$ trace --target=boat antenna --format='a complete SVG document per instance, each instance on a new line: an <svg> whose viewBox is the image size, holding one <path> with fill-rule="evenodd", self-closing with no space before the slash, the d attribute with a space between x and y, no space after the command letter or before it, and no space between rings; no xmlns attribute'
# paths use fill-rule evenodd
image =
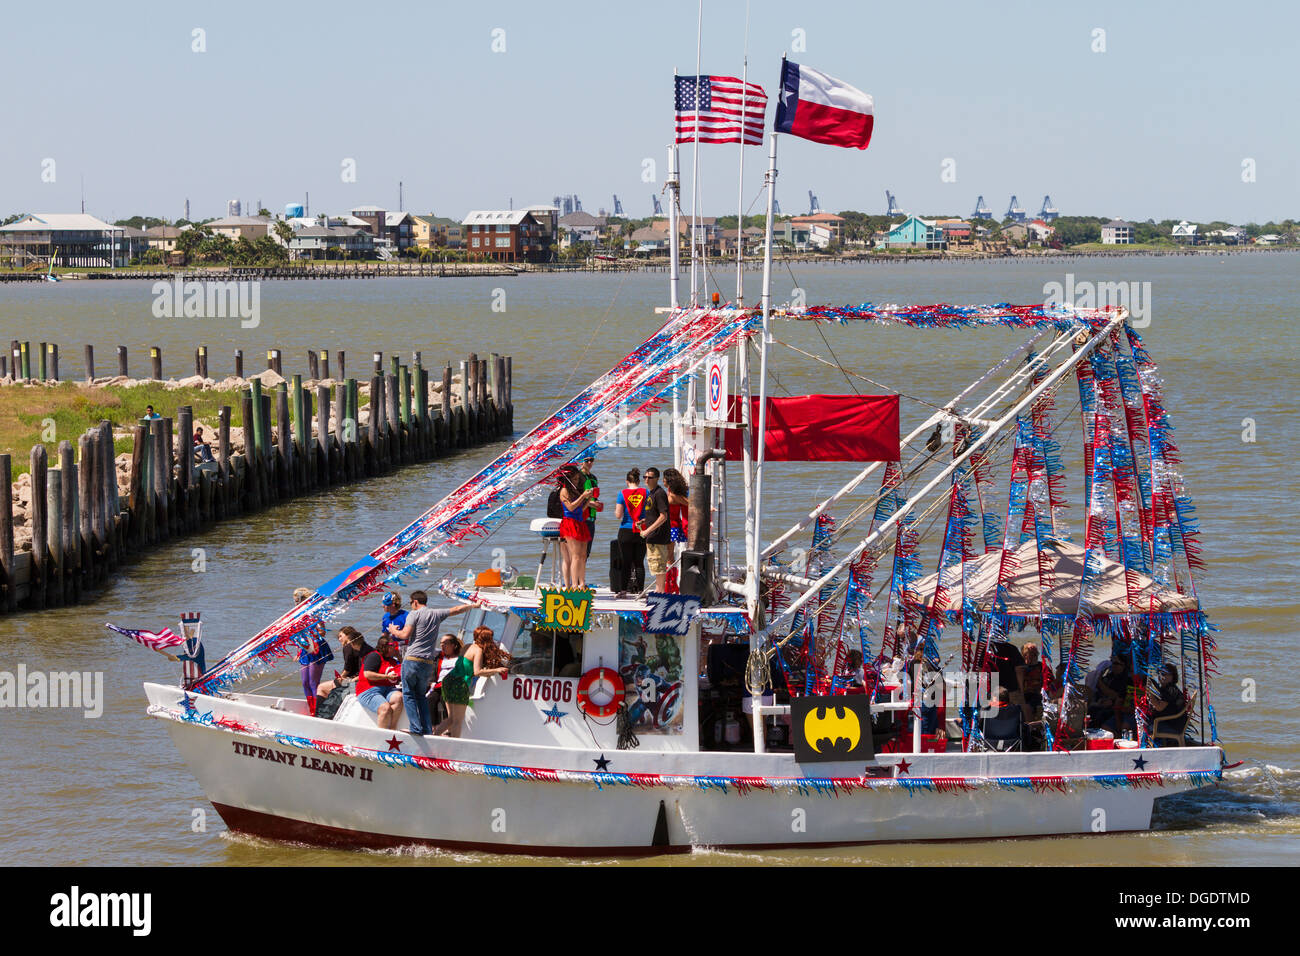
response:
<svg viewBox="0 0 1300 956"><path fill-rule="evenodd" d="M695 112L693 141L692 202L690 238L691 258L691 308L698 308L697 260L698 210L699 168L698 160L699 150L700 113L699 109L700 95L699 86L701 79L702 20L703 0L699 0L697 19L697 52L695 78Z"/></svg>
<svg viewBox="0 0 1300 956"><path fill-rule="evenodd" d="M747 89L747 60L750 7L749 0L746 0L746 13L741 91L741 124L739 148L737 243L736 304L738 308L743 308L743 275L744 211L744 154L746 143Z"/></svg>

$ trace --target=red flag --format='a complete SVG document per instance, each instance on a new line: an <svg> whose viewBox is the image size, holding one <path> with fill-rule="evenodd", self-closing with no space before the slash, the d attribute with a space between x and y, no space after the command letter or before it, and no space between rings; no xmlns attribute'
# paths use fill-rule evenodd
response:
<svg viewBox="0 0 1300 956"><path fill-rule="evenodd" d="M787 398L769 398L768 407L765 461L895 461L899 459L899 404L897 395L873 396L847 395L809 395ZM726 435L727 460L739 460L742 456L740 432L730 428ZM758 399L751 400L751 421L756 431L758 420ZM733 396L729 418L733 421L739 421L739 403ZM752 452L757 455L756 440Z"/></svg>

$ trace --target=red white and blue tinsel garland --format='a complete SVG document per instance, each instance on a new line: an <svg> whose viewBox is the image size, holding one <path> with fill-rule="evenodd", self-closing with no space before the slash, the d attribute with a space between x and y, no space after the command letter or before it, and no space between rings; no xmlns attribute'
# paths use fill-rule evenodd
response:
<svg viewBox="0 0 1300 956"><path fill-rule="evenodd" d="M1167 782L1187 782L1196 787L1211 785L1221 780L1222 771L1166 771L1133 773L982 777L746 777L566 770L480 763L378 750L282 733L233 718L215 718L210 710L200 713L187 696L188 706L176 709L154 704L147 711L152 716L252 737L296 749L375 762L390 768L406 768L503 780L579 784L603 790L607 787L686 789L744 796L752 792L781 792L833 797L862 792L967 793L983 790L1025 790L1040 793L1067 793L1083 785L1109 789L1164 787Z"/></svg>

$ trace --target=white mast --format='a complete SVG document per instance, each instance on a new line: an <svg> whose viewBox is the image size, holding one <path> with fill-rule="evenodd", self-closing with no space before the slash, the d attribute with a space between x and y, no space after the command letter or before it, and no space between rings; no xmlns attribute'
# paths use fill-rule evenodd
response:
<svg viewBox="0 0 1300 956"><path fill-rule="evenodd" d="M764 264L761 303L763 328L760 343L760 357L757 436L757 457L754 481L752 532L747 532L747 543L752 540L754 544L747 556L747 604L751 619L757 627L760 586L759 581L759 544L761 536L763 466L765 459L765 441L767 414L766 403L767 393L766 384L771 306L771 280L775 183L777 175L777 133L773 132L770 139L769 164L766 180L767 191L767 210L765 232Z"/></svg>
<svg viewBox="0 0 1300 956"><path fill-rule="evenodd" d="M680 186L678 170L678 148L675 143L669 147L669 174L666 184L669 199L670 307L675 310L679 307L679 273L678 214L680 195Z"/></svg>
<svg viewBox="0 0 1300 956"><path fill-rule="evenodd" d="M698 230L698 154L700 123L699 105L700 99L702 23L703 0L699 0L697 24L697 55L695 77L695 107L693 147L692 198L692 208L690 234L691 264L691 308L698 307L697 259L696 246L696 237ZM676 420L676 408L673 414Z"/></svg>
<svg viewBox="0 0 1300 956"><path fill-rule="evenodd" d="M746 5L745 48L742 70L742 101L739 152L737 244L736 307L743 308L743 293L744 187L743 183L746 128L747 88L747 57L749 14L749 4L747 0Z"/></svg>

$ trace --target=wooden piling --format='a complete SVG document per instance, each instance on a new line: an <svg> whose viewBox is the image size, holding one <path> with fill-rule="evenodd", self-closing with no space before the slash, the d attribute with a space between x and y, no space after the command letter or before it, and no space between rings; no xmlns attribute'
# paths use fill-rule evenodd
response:
<svg viewBox="0 0 1300 956"><path fill-rule="evenodd" d="M85 380L87 384L91 384L95 378L94 353L93 345L87 344L84 348Z"/></svg>
<svg viewBox="0 0 1300 956"><path fill-rule="evenodd" d="M268 369L272 370L278 375L282 374L281 369L281 353L279 349L269 349L267 355L267 365Z"/></svg>
<svg viewBox="0 0 1300 956"><path fill-rule="evenodd" d="M341 350L337 354L337 376L339 380L347 380L346 373L346 366L345 351Z"/></svg>
<svg viewBox="0 0 1300 956"><path fill-rule="evenodd" d="M319 359L317 352L309 349L307 352L309 375L310 380L319 380L320 376Z"/></svg>
<svg viewBox="0 0 1300 956"><path fill-rule="evenodd" d="M60 380L59 366L59 351L57 343L50 343L49 348L50 372L50 377L52 381L57 382Z"/></svg>
<svg viewBox="0 0 1300 956"><path fill-rule="evenodd" d="M119 377L128 377L128 352L127 347L123 345L117 346L118 372Z"/></svg>
<svg viewBox="0 0 1300 956"><path fill-rule="evenodd" d="M318 486L327 486L330 482L330 435L329 430L330 408L330 394L329 387L318 383L316 401L316 448L310 451L313 475L318 476L317 481Z"/></svg>
<svg viewBox="0 0 1300 956"><path fill-rule="evenodd" d="M41 341L38 345L37 368L37 380L43 382L48 381L47 366L47 343Z"/></svg>
<svg viewBox="0 0 1300 956"><path fill-rule="evenodd" d="M290 420L288 391L285 382L277 386L275 395L278 430L277 435L277 487L281 498L290 497L296 490L291 477L293 470L293 450L290 437L292 425Z"/></svg>
<svg viewBox="0 0 1300 956"><path fill-rule="evenodd" d="M440 415L442 423L442 432L438 437L442 449L452 447L454 443L451 437L451 409L452 367L448 364L444 366L442 377L442 387L440 397Z"/></svg>
<svg viewBox="0 0 1300 956"><path fill-rule="evenodd" d="M322 378L329 379L330 375L329 354L328 350L320 350L319 354L320 358L320 369Z"/></svg>
<svg viewBox="0 0 1300 956"><path fill-rule="evenodd" d="M162 359L160 347L155 346L150 348L151 368L151 378L155 380L162 380Z"/></svg>
<svg viewBox="0 0 1300 956"><path fill-rule="evenodd" d="M246 507L252 509L260 508L261 504L256 477L256 463L258 459L258 450L257 437L259 416L254 411L254 402L257 395L253 387L245 392L241 392L241 415L244 444L245 482ZM259 383L253 382L254 387Z"/></svg>
<svg viewBox="0 0 1300 956"><path fill-rule="evenodd" d="M0 584L3 588L3 607L9 613L17 608L17 589L14 546L12 499L12 468L11 455L3 452L0 456Z"/></svg>
<svg viewBox="0 0 1300 956"><path fill-rule="evenodd" d="M295 461L295 480L302 489L314 488L314 470L310 467L309 442L310 434L302 376L296 373L292 376L291 411L293 422L293 438Z"/></svg>
<svg viewBox="0 0 1300 956"><path fill-rule="evenodd" d="M396 374L390 372L384 378L385 416L385 445L386 467L391 468L401 463L401 421L399 403L398 378Z"/></svg>
<svg viewBox="0 0 1300 956"><path fill-rule="evenodd" d="M230 492L231 485L230 452L230 428L231 406L221 406L218 415L218 451L217 455L218 469L218 493L215 497L217 516L224 519L230 512L232 503Z"/></svg>
<svg viewBox="0 0 1300 956"><path fill-rule="evenodd" d="M79 533L82 562L82 579L83 589L93 585L96 562L96 551L93 528L93 510L94 494L93 487L95 466L92 451L92 434L88 430L78 438L78 453L79 463L78 486Z"/></svg>
<svg viewBox="0 0 1300 956"><path fill-rule="evenodd" d="M196 374L205 379L208 379L208 352L207 347L200 345L197 350L197 363Z"/></svg>
<svg viewBox="0 0 1300 956"><path fill-rule="evenodd" d="M350 480L358 480L363 476L364 467L361 449L361 433L359 419L359 386L356 379L347 379L347 405L351 431L348 447L348 472Z"/></svg>
<svg viewBox="0 0 1300 956"><path fill-rule="evenodd" d="M235 377L241 379L244 377L243 370L243 354L242 350L236 350L234 354L235 373Z"/></svg>
<svg viewBox="0 0 1300 956"><path fill-rule="evenodd" d="M47 606L54 607L62 605L64 594L64 556L62 546L62 482L63 474L57 467L47 470L45 489L47 525L46 525L48 566L46 577L47 592L46 597Z"/></svg>
<svg viewBox="0 0 1300 956"><path fill-rule="evenodd" d="M46 493L48 464L46 447L40 443L31 448L29 473L31 478L29 516L32 536L31 543L31 567L28 600L28 606L33 609L43 609L46 603L46 579L49 563L47 529L48 514Z"/></svg>
<svg viewBox="0 0 1300 956"><path fill-rule="evenodd" d="M116 470L116 460L111 421L101 420L99 427L102 437L101 451L104 460L105 476L103 488L104 500L104 518L107 547L108 570L112 571L116 570L120 556L120 532L119 499Z"/></svg>
<svg viewBox="0 0 1300 956"><path fill-rule="evenodd" d="M168 437L167 419L158 419L153 421L151 429L153 440L153 459L151 469L155 523L155 540L164 541L170 537L170 480L171 476L170 461L170 452L167 447Z"/></svg>
<svg viewBox="0 0 1300 956"><path fill-rule="evenodd" d="M64 603L75 602L80 599L80 561L77 528L77 496L78 480L74 449L70 440L63 440L58 446L59 470L62 477L60 498L58 507L60 514L59 521L61 532L58 547L63 576L63 589L62 598Z"/></svg>
<svg viewBox="0 0 1300 956"><path fill-rule="evenodd" d="M188 497L191 489L193 478L192 464L194 459L193 424L193 407L186 405L178 407L177 414L178 442L180 447L179 455L180 467L178 471L178 483L181 497ZM187 462L191 467L186 468Z"/></svg>
<svg viewBox="0 0 1300 956"><path fill-rule="evenodd" d="M145 540L143 536L145 526L144 513L146 494L146 472L148 432L148 420L143 420L132 428L133 442L128 493L128 509L130 516L129 538L133 546L137 547Z"/></svg>
<svg viewBox="0 0 1300 956"><path fill-rule="evenodd" d="M366 474L377 474L380 470L379 452L380 444L380 432L383 414L382 399L383 380L381 375L377 373L372 376L371 381L369 409L369 419L367 433L369 445L369 450Z"/></svg>

